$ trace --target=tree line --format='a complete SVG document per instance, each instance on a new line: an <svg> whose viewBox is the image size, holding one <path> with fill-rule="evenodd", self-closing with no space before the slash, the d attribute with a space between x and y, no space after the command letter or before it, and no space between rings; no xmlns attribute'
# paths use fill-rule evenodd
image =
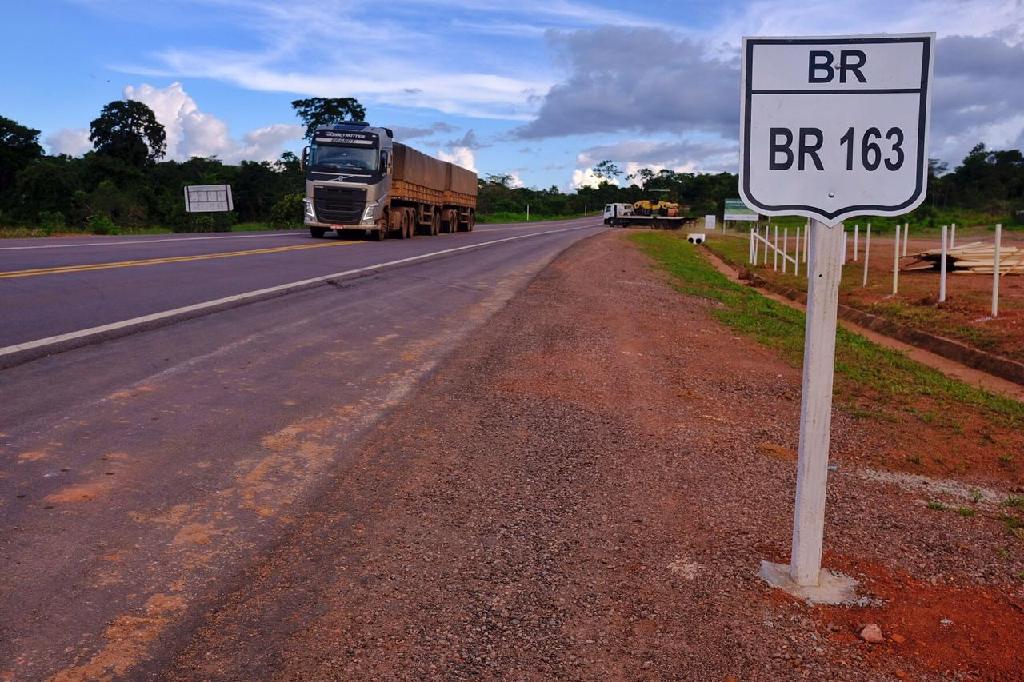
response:
<svg viewBox="0 0 1024 682"><path fill-rule="evenodd" d="M195 157L183 162L162 160L166 152L166 131L146 104L130 100L108 103L90 124L90 141L94 148L80 157L46 155L38 140L41 132L0 115L0 226L28 226L50 231L86 229L99 234L150 227L168 228L177 231L224 231L239 223L260 223L278 227L302 227L303 172L296 154L286 151L275 161L242 161L234 166L214 157ZM308 132L321 125L364 118L366 110L353 98L310 98L292 101L292 105ZM235 211L222 213L187 214L184 205L184 186L196 184L231 184Z"/></svg>
<svg viewBox="0 0 1024 682"><path fill-rule="evenodd" d="M196 157L183 162L165 161L166 137L164 128L146 104L132 100L109 102L89 126L93 149L82 156L46 155L38 139L41 132L0 116L0 226L31 226L45 230L86 229L99 233L158 226L178 231L210 231L230 229L234 223L262 223L277 227L299 227L302 223L303 173L295 153L286 152L276 161L243 161L233 166L215 158ZM490 174L479 178L478 215L523 214L528 204L533 215L569 216L598 211L607 203L632 203L641 199L662 199L683 204L693 216L722 213L725 199L737 197L737 175L730 173L690 173L643 168L627 176L616 161L606 159L593 167L599 183L567 194L554 185L546 189L514 187L512 175ZM937 160L930 161L926 203L906 218L916 224L932 224L960 210L1008 223L1024 223L1024 158L1019 150L990 150L979 143L953 171ZM316 127L349 120L365 120L365 109L355 98L307 98L291 102L309 137ZM231 184L235 212L191 215L184 210L183 186L191 184Z"/></svg>

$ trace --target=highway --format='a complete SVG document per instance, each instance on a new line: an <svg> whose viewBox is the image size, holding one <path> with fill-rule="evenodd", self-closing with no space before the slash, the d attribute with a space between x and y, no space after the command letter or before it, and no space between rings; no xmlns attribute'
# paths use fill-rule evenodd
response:
<svg viewBox="0 0 1024 682"><path fill-rule="evenodd" d="M567 246L603 230L597 218L551 223L479 227L473 233L373 242L310 238L305 232L20 240L0 242L0 447L3 453L0 479L0 677L10 672L18 679L87 679L105 674L132 675L166 656L253 559L281 538L298 516L316 505L317 493L346 463L352 445L478 326Z"/></svg>

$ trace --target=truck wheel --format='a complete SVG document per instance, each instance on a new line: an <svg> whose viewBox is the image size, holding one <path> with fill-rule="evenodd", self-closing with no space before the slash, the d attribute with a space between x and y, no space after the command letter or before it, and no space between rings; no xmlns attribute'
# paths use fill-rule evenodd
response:
<svg viewBox="0 0 1024 682"><path fill-rule="evenodd" d="M378 227L377 234L380 235L373 238L377 241L385 239L389 236L392 227L390 213L387 209L385 209L380 220L378 222Z"/></svg>
<svg viewBox="0 0 1024 682"><path fill-rule="evenodd" d="M435 210L432 215L431 230L431 236L435 236L439 235L440 231L440 214Z"/></svg>
<svg viewBox="0 0 1024 682"><path fill-rule="evenodd" d="M314 227L310 227L310 233L312 238L323 238L325 235L327 230L322 228Z"/></svg>
<svg viewBox="0 0 1024 682"><path fill-rule="evenodd" d="M404 226L405 238L410 239L415 236L416 230L413 213L409 209L403 213L403 224Z"/></svg>
<svg viewBox="0 0 1024 682"><path fill-rule="evenodd" d="M466 224L466 231L471 233L474 229L475 225L475 212L469 212Z"/></svg>

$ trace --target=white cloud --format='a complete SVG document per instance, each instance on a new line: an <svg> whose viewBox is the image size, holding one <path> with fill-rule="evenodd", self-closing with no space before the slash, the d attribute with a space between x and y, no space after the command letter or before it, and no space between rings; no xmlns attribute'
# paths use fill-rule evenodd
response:
<svg viewBox="0 0 1024 682"><path fill-rule="evenodd" d="M62 129L44 138L45 142L51 153L57 155L65 154L72 156L79 156L91 150L93 145L89 139L89 129Z"/></svg>
<svg viewBox="0 0 1024 682"><path fill-rule="evenodd" d="M737 163L738 147L736 142L719 138L711 138L696 140L683 138L674 140L628 139L612 144L590 147L579 153L576 161L578 166L592 166L606 159L625 165L624 176L633 173L642 168L649 168L655 171L667 169L677 172L717 172L735 169Z"/></svg>
<svg viewBox="0 0 1024 682"><path fill-rule="evenodd" d="M589 187L596 188L603 182L609 182L609 180L604 178L598 177L591 166L583 169L575 169L572 174L571 187L577 189L584 187ZM619 185L617 179L610 179L611 184Z"/></svg>
<svg viewBox="0 0 1024 682"><path fill-rule="evenodd" d="M439 150L437 157L442 160L453 163L474 172L477 172L475 161L475 154L471 148L463 146L452 147L450 151Z"/></svg>
<svg viewBox="0 0 1024 682"><path fill-rule="evenodd" d="M157 119L165 128L167 148L166 159L185 160L196 156L205 157L216 156L229 163L235 163L242 160L265 161L276 160L289 142L301 139L304 133L303 126L288 124L276 124L257 129L245 134L240 142L232 138L226 123L214 115L200 110L196 102L184 89L180 82L175 82L162 89L148 84L137 86L128 85L124 89L124 98L143 102L152 109Z"/></svg>
<svg viewBox="0 0 1024 682"><path fill-rule="evenodd" d="M305 127L288 124L274 124L253 130L243 136L242 143L236 150L236 155L240 158L250 160L274 160L278 159L288 143L304 136Z"/></svg>
<svg viewBox="0 0 1024 682"><path fill-rule="evenodd" d="M515 172L509 172L508 174L510 178L509 186L512 188L520 188L524 187L524 183L519 174Z"/></svg>
<svg viewBox="0 0 1024 682"><path fill-rule="evenodd" d="M328 62L314 72L306 73L300 70L266 63L256 55L247 55L218 50L169 50L158 55L165 67L154 69L131 67L120 67L125 72L162 76L208 78L225 81L250 90L295 93L310 96L335 96L339 93L351 93L365 102L433 109L441 112L482 118L528 120L535 108L534 102L550 87L551 80L483 72L425 68L420 61L400 61L385 59L370 52L357 63L347 57L341 62Z"/></svg>

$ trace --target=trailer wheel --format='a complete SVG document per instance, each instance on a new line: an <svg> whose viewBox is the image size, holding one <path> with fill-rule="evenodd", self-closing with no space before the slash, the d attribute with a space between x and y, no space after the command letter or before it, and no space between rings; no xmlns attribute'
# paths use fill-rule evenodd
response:
<svg viewBox="0 0 1024 682"><path fill-rule="evenodd" d="M432 211L431 232L431 236L435 236L439 235L440 231L440 226L441 222L440 218L440 214L437 210Z"/></svg>
<svg viewBox="0 0 1024 682"><path fill-rule="evenodd" d="M473 232L475 225L475 212L470 211L468 215L466 224L467 226L467 232Z"/></svg>

